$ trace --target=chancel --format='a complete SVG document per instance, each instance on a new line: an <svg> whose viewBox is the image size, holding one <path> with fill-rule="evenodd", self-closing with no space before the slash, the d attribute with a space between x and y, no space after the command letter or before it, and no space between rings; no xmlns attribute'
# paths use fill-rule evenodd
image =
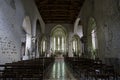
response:
<svg viewBox="0 0 120 80"><path fill-rule="evenodd" d="M120 0L0 0L0 80L120 80L120 32Z"/></svg>

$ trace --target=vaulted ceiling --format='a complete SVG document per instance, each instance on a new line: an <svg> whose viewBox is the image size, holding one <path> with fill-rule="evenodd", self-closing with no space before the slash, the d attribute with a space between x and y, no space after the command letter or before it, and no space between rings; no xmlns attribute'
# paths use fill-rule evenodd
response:
<svg viewBox="0 0 120 80"><path fill-rule="evenodd" d="M42 17L46 24L47 23L74 23L74 22L77 17L79 13L81 8L84 1L85 0L35 0L35 2Z"/></svg>

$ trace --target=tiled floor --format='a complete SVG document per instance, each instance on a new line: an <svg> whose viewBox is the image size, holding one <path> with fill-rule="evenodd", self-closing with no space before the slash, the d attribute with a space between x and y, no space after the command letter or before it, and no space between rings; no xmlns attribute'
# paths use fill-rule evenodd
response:
<svg viewBox="0 0 120 80"><path fill-rule="evenodd" d="M76 80L73 76L72 74L68 69L65 63L63 58L56 58L55 63L54 63L52 68L51 71L48 72L48 75L47 73L44 79L45 80Z"/></svg>

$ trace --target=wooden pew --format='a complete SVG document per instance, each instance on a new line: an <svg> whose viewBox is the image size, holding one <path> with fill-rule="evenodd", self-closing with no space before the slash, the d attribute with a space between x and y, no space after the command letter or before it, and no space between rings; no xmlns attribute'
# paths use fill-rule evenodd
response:
<svg viewBox="0 0 120 80"><path fill-rule="evenodd" d="M88 79L94 79L99 80L97 79L109 80L112 76L113 80L116 80L117 76L115 71L114 70L113 66L110 66L109 64L109 66L105 64L103 64L101 60L97 59L96 60L84 58L69 57L65 57L65 61L67 65L69 65L72 70L73 73L78 73L79 75L78 76L84 75L84 79L90 80Z"/></svg>
<svg viewBox="0 0 120 80"><path fill-rule="evenodd" d="M37 59L22 61L21 61L10 63L6 63L5 65L1 65L0 67L4 67L4 70L2 72L1 78L22 78L20 79L25 78L38 78L42 80L44 75L44 71L48 68L48 66L54 62L54 58L37 58Z"/></svg>

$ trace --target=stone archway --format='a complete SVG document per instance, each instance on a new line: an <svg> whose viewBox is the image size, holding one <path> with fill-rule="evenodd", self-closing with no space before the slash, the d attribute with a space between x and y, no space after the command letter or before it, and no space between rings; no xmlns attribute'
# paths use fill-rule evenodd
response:
<svg viewBox="0 0 120 80"><path fill-rule="evenodd" d="M80 37L84 36L83 35L83 25L82 27L80 18L77 18L74 24L74 34L76 34Z"/></svg>
<svg viewBox="0 0 120 80"><path fill-rule="evenodd" d="M35 33L33 37L32 38L32 58L39 58L40 56L40 43L41 33L42 35L41 30L41 26L39 20L37 20L36 23Z"/></svg>
<svg viewBox="0 0 120 80"><path fill-rule="evenodd" d="M47 41L45 40L47 40L45 36L43 35L41 39L40 48L41 48L40 51L41 49L41 54L40 54L42 57L47 56L47 51L46 53L47 45Z"/></svg>
<svg viewBox="0 0 120 80"><path fill-rule="evenodd" d="M94 59L97 55L98 44L97 41L97 30L96 23L94 18L90 18L88 24L87 34L87 38L88 52L89 55L87 56Z"/></svg>
<svg viewBox="0 0 120 80"><path fill-rule="evenodd" d="M82 54L82 45L80 41L80 37L78 35L74 35L72 38L72 44L71 42L72 46L72 52L74 56L81 56Z"/></svg>
<svg viewBox="0 0 120 80"><path fill-rule="evenodd" d="M26 60L30 58L31 52L31 24L29 16L26 16L23 21L23 25L22 26L25 33L24 34L24 38L22 39L24 39L22 43L23 45L23 42L25 46L25 50L23 51L26 51L21 54L23 54L22 59L22 60Z"/></svg>
<svg viewBox="0 0 120 80"><path fill-rule="evenodd" d="M40 39L42 35L41 26L39 20L37 20L36 25L36 37L37 37L35 42L36 48L36 56L37 58L40 57Z"/></svg>
<svg viewBox="0 0 120 80"><path fill-rule="evenodd" d="M50 40L51 44L50 42L51 50L52 50L54 55L59 54L65 55L67 51L66 49L66 45L67 33L63 26L61 25L56 25L51 31L51 42Z"/></svg>

